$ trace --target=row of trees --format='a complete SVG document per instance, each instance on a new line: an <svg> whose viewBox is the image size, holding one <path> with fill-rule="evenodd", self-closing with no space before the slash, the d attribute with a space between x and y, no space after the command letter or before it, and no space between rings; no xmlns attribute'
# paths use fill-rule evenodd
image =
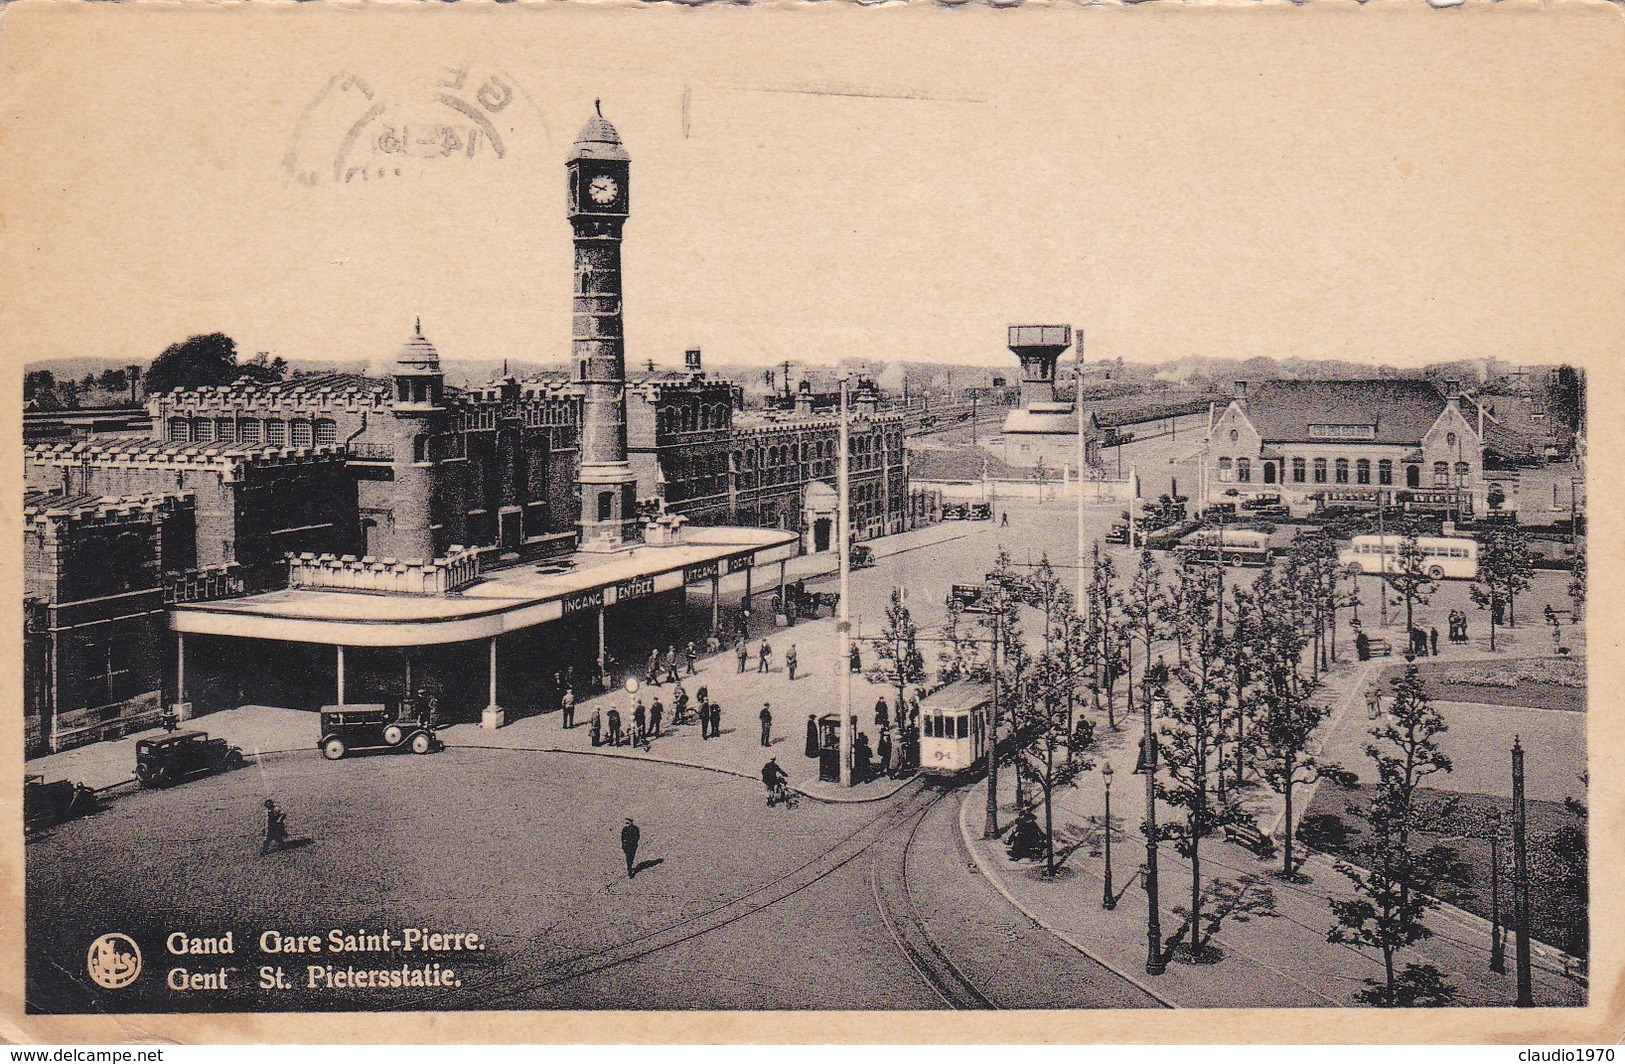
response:
<svg viewBox="0 0 1625 1064"><path fill-rule="evenodd" d="M174 389L227 384L245 376L262 383L284 379L288 368L285 359L261 352L246 362L239 363L236 342L222 333L211 333L192 337L168 346L138 380L148 394L163 393ZM78 410L94 391L110 393L116 398L127 395L132 385L128 368L108 368L99 374L87 373L80 379L59 379L51 370L35 370L24 374L24 400L40 410Z"/></svg>

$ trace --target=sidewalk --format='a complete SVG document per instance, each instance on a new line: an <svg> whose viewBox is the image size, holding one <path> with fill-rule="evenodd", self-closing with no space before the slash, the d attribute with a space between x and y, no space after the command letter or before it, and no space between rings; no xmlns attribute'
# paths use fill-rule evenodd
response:
<svg viewBox="0 0 1625 1064"><path fill-rule="evenodd" d="M1144 815L1144 777L1132 774L1137 731L1131 726L1104 736L1102 756L1114 761L1112 849L1116 908L1103 909L1102 784L1098 770L1082 775L1077 786L1056 797L1056 838L1077 845L1054 880L1044 879L1041 865L1009 861L1001 840L982 841L985 781L965 794L959 819L964 840L982 874L1019 909L1093 958L1180 1007L1349 1006L1367 978L1382 978L1381 954L1326 942L1333 921L1329 898L1352 896L1352 886L1325 857L1313 856L1303 867L1308 883L1287 883L1269 874L1279 865L1215 837L1202 842L1203 881L1228 880L1243 888L1211 940L1222 958L1216 963L1195 964L1175 955L1161 976L1145 976L1147 907L1139 872L1147 853L1140 828ZM1510 936L1507 975L1490 972L1488 923L1445 905L1426 918L1434 936L1402 955L1400 963L1434 963L1456 987L1461 1005L1507 1006L1516 1000ZM1190 891L1189 864L1167 842L1158 848L1160 930L1165 942L1178 934ZM1537 946L1533 968L1536 1003L1547 1005L1584 1005L1586 988L1564 976L1552 950ZM1014 819L1014 808L1001 802L1001 828ZM1174 815L1159 804L1161 816Z"/></svg>
<svg viewBox="0 0 1625 1064"><path fill-rule="evenodd" d="M720 734L716 739L700 739L698 724L692 721L674 729L670 726L673 684L651 687L642 684L635 695L619 690L578 701L574 728L565 730L557 710L525 718L491 732L469 723L443 729L440 736L451 746L539 749L661 761L718 771L757 780L768 757L776 758L796 791L824 801L872 801L891 796L909 782L881 777L849 788L818 782L818 760L804 756L807 716L836 712L840 702L839 642L835 621L827 618L758 634L748 645L751 652L745 673L739 672L733 650L698 660L698 674L681 681L694 707L700 686L707 687L710 699L722 707ZM657 697L666 709L662 736L652 739L649 751L628 745L592 747L589 726L595 709L621 711L624 728L630 728L633 703L641 698L647 708ZM860 732L868 735L872 746L879 739L873 724L873 706L878 695L894 701L895 691L872 685L861 675L852 675L852 704ZM773 716L771 747L761 746L758 714L766 701ZM774 650L770 672L759 674L756 653L764 636ZM790 681L782 659L791 644L798 649L797 679Z"/></svg>

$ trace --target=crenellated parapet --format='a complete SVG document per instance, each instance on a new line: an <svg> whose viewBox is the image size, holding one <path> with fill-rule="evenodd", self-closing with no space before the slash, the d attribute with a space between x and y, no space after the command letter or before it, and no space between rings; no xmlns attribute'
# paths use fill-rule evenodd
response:
<svg viewBox="0 0 1625 1064"><path fill-rule="evenodd" d="M340 445L301 446L219 444L170 442L141 438L107 438L45 444L28 447L25 452L25 462L53 467L147 470L209 471L219 474L225 482L237 481L247 471L346 461L346 450Z"/></svg>
<svg viewBox="0 0 1625 1064"><path fill-rule="evenodd" d="M303 553L286 555L289 567L289 586L293 588L320 588L425 595L444 594L462 589L480 576L480 555L477 550L454 545L445 556L427 562L399 560L387 557Z"/></svg>

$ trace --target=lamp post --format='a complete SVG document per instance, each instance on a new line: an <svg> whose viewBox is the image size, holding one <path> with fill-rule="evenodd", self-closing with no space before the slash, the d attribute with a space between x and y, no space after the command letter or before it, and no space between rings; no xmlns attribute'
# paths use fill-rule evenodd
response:
<svg viewBox="0 0 1625 1064"><path fill-rule="evenodd" d="M1104 783L1105 808L1104 815L1104 880L1102 904L1104 910L1115 910L1116 900L1113 882L1112 851L1112 836L1111 791L1113 772L1110 760L1103 762L1101 772Z"/></svg>
<svg viewBox="0 0 1625 1064"><path fill-rule="evenodd" d="M1529 877L1528 873L1526 839L1526 816L1524 786L1524 753L1519 739L1516 735L1512 749L1513 789L1514 904L1517 994L1516 1006L1521 1007L1533 1007L1529 927L1530 919Z"/></svg>
<svg viewBox="0 0 1625 1064"><path fill-rule="evenodd" d="M1491 849L1491 948L1489 966L1492 971L1501 974L1505 974L1505 939L1500 910L1500 844L1501 818L1498 813L1492 813L1490 841Z"/></svg>
<svg viewBox="0 0 1625 1064"><path fill-rule="evenodd" d="M1146 846L1145 887L1148 907L1147 924L1147 949L1146 972L1151 975L1160 975L1165 971L1166 965L1162 950L1158 893L1158 859L1155 779L1158 760L1156 735L1154 730L1152 709L1153 699L1148 692L1144 702L1144 723L1146 806L1145 832Z"/></svg>

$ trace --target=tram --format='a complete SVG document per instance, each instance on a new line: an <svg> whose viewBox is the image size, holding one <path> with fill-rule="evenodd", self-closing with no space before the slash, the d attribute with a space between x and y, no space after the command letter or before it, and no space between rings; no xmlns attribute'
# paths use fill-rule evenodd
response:
<svg viewBox="0 0 1625 1064"><path fill-rule="evenodd" d="M957 681L946 686L922 700L920 711L920 772L928 777L956 777L973 773L984 765L987 746L992 693L990 684L974 681Z"/></svg>

